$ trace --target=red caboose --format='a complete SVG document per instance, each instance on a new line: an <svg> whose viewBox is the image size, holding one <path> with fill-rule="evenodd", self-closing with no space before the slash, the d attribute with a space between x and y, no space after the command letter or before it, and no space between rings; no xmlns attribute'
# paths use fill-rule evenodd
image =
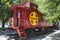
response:
<svg viewBox="0 0 60 40"><path fill-rule="evenodd" d="M12 12L13 12L14 23L13 24L13 29L17 29L16 30L20 38L22 37L26 37L27 36L26 33L27 31L31 32L30 31L34 32L35 31L44 31L44 26L41 25L41 23L45 21L43 17L44 15L40 12L37 10L38 6L30 2L27 2L20 5L14 6L12 6L11 11Z"/></svg>

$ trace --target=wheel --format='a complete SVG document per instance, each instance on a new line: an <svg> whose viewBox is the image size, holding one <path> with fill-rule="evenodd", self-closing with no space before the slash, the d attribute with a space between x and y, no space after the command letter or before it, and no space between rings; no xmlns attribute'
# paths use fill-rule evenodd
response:
<svg viewBox="0 0 60 40"><path fill-rule="evenodd" d="M57 23L53 23L53 26L55 30L59 30L59 22L55 22Z"/></svg>

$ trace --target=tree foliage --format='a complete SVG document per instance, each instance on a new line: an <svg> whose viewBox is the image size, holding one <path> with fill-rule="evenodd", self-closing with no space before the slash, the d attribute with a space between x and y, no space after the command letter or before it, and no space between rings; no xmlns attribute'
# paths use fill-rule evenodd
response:
<svg viewBox="0 0 60 40"><path fill-rule="evenodd" d="M0 18L2 21L2 26L3 28L5 23L12 15L10 11L9 13L9 11L11 7L11 6L20 4L20 1L16 0L0 0Z"/></svg>
<svg viewBox="0 0 60 40"><path fill-rule="evenodd" d="M9 18L11 15L9 12L9 10L12 5L11 6L11 1L9 0L0 0L0 18L2 21L2 28L4 28L5 23Z"/></svg>
<svg viewBox="0 0 60 40"><path fill-rule="evenodd" d="M60 20L60 0L34 0L34 1L38 6L39 7L38 10L39 10L45 14L46 15L45 18L49 23L56 22Z"/></svg>

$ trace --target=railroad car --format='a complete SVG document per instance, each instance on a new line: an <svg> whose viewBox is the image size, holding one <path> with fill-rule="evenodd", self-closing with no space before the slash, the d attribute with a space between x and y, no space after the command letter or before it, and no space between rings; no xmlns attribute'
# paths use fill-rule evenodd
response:
<svg viewBox="0 0 60 40"><path fill-rule="evenodd" d="M12 6L10 10L11 13L12 11L13 15L13 21L14 19L13 23L13 27L12 28L16 30L20 38L24 38L27 37L27 36L28 33L39 32L37 31L42 32L45 30L49 28L53 28L54 27L49 27L48 28L47 23L44 19L44 17L45 15L39 11L38 10L38 6L35 4L30 2L26 2L20 5Z"/></svg>

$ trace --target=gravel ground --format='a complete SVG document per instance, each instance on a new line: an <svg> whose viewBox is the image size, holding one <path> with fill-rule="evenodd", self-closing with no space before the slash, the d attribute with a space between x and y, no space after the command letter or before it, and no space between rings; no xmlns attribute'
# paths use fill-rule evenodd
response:
<svg viewBox="0 0 60 40"><path fill-rule="evenodd" d="M8 40L9 36L8 38L6 35L0 35L0 40Z"/></svg>

